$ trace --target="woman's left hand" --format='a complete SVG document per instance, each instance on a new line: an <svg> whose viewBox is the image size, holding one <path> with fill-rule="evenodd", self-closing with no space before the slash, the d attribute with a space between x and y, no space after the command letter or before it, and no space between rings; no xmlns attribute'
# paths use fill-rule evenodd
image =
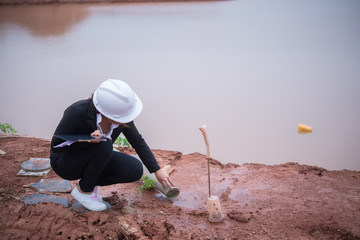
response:
<svg viewBox="0 0 360 240"><path fill-rule="evenodd" d="M99 139L103 137L103 133L102 135L101 132L99 130L95 130L94 132L90 134L91 136L97 139Z"/></svg>
<svg viewBox="0 0 360 240"><path fill-rule="evenodd" d="M163 169L159 169L159 170L155 172L155 175L158 181L162 184L163 188L165 188L165 183L171 190L173 189L172 186L173 185L172 181L170 177Z"/></svg>
<svg viewBox="0 0 360 240"><path fill-rule="evenodd" d="M97 143L101 142L100 141L100 138L104 137L103 136L99 130L95 130L94 132L90 134L91 136L95 138L96 139L87 140L83 140L82 142Z"/></svg>

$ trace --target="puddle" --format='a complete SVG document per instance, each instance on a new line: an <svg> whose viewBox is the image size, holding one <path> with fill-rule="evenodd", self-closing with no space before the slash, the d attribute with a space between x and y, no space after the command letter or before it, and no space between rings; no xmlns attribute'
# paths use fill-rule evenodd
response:
<svg viewBox="0 0 360 240"><path fill-rule="evenodd" d="M41 179L41 180L35 183L30 184L29 186L36 189L40 192L48 191L49 192L71 192L71 182L67 180L59 179Z"/></svg>
<svg viewBox="0 0 360 240"><path fill-rule="evenodd" d="M248 190L243 188L238 188L240 189L233 189L229 195L229 199L230 198L235 201L241 204L243 204L249 202L251 198L250 194Z"/></svg>
<svg viewBox="0 0 360 240"><path fill-rule="evenodd" d="M240 168L236 168L232 170L228 173L235 175L236 175L245 174L243 173L250 171L247 169Z"/></svg>
<svg viewBox="0 0 360 240"><path fill-rule="evenodd" d="M199 195L193 192L187 192L181 191L180 195L176 198L174 199L170 199L163 195L165 194L158 192L153 195L159 200L165 202L172 202L174 206L184 207L189 209L194 210L199 209L199 205L203 204L203 203L200 196L199 198Z"/></svg>
<svg viewBox="0 0 360 240"><path fill-rule="evenodd" d="M163 193L159 192L157 193L155 193L154 196L159 200L165 202L171 202L175 200L171 199L170 199L165 196L164 195Z"/></svg>
<svg viewBox="0 0 360 240"><path fill-rule="evenodd" d="M56 196L45 194L34 194L36 195L28 196L27 196L23 198L23 203L24 201L25 205L33 205L44 202L54 202L54 203L63 205L64 207L68 207L68 199L66 198Z"/></svg>
<svg viewBox="0 0 360 240"><path fill-rule="evenodd" d="M199 209L199 206L202 205L204 201L206 201L206 199L204 200L202 199L196 194L192 192L181 192L178 198L173 200L173 205L181 207L184 207L193 210Z"/></svg>

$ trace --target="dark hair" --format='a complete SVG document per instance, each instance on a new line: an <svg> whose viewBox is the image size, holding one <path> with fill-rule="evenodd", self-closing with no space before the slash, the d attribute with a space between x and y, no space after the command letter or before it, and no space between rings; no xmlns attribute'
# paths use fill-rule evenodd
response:
<svg viewBox="0 0 360 240"><path fill-rule="evenodd" d="M93 99L94 93L92 93L90 98L88 98L88 102L89 100L91 105L92 110L96 113L100 113L96 108L93 102Z"/></svg>

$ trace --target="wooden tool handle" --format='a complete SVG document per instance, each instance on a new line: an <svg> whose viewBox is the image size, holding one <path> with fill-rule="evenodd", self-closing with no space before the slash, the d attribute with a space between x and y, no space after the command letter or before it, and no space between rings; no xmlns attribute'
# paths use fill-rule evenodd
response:
<svg viewBox="0 0 360 240"><path fill-rule="evenodd" d="M206 146L207 158L210 158L210 151L209 144L207 136L206 129L207 126L205 125L201 126L199 127L201 128L199 128L202 133L202 134L204 138L205 144Z"/></svg>
<svg viewBox="0 0 360 240"><path fill-rule="evenodd" d="M200 128L199 128L203 135L206 146L207 156L208 173L208 181L209 193L209 197L211 197L211 191L210 174L210 151L209 144L206 131L206 125L202 125L204 126L200 126Z"/></svg>

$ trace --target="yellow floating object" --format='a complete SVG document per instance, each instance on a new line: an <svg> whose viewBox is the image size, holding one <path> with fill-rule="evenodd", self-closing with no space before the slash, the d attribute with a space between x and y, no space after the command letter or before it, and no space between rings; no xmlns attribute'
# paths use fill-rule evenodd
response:
<svg viewBox="0 0 360 240"><path fill-rule="evenodd" d="M312 128L313 127L309 126L303 124L299 124L298 127L298 133L301 134L310 133L312 132Z"/></svg>

